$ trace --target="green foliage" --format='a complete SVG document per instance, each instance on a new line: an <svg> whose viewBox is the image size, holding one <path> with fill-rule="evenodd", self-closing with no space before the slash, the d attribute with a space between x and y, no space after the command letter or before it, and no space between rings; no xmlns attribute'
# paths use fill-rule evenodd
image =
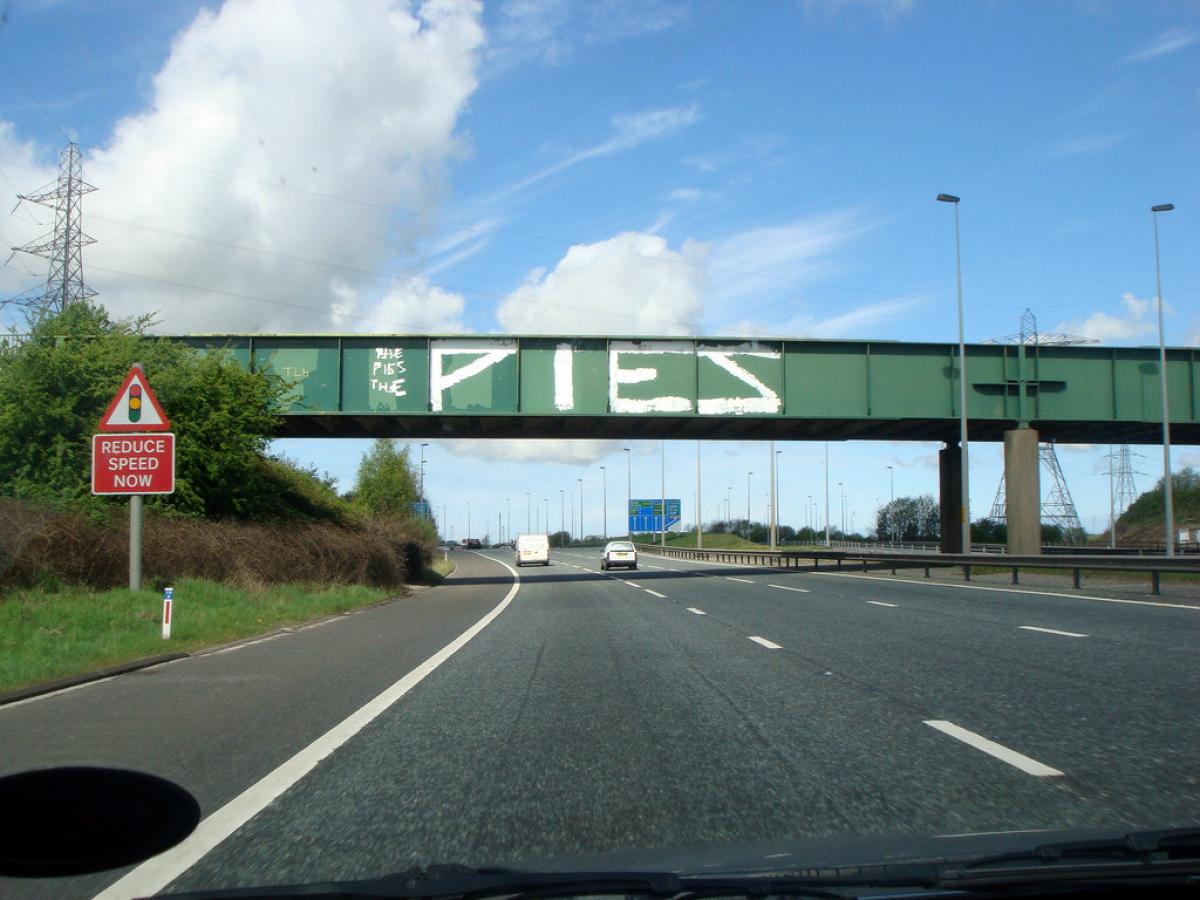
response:
<svg viewBox="0 0 1200 900"><path fill-rule="evenodd" d="M394 439L377 439L360 463L354 490L354 502L373 515L406 518L411 515L411 503L418 501L418 489L409 456L409 449L406 445L398 447Z"/></svg>
<svg viewBox="0 0 1200 900"><path fill-rule="evenodd" d="M276 422L271 410L287 386L267 373L248 373L222 353L204 355L182 345L145 334L150 318L114 322L100 306L80 303L31 323L31 335L26 342L0 350L0 491L49 505L80 508L102 516L112 504L90 494L90 439L110 399L131 365L140 361L176 433L176 493L153 500L155 507L180 514L246 518L270 514L278 496L262 457Z"/></svg>
<svg viewBox="0 0 1200 900"><path fill-rule="evenodd" d="M1175 521L1180 524L1200 521L1200 472L1188 466L1181 471L1172 473L1172 496ZM1129 529L1139 525L1147 525L1161 529L1163 524L1165 503L1163 485L1161 477L1154 487L1139 496L1124 512L1118 520L1118 529Z"/></svg>
<svg viewBox="0 0 1200 900"><path fill-rule="evenodd" d="M915 497L905 497L897 498L879 509L876 521L876 533L879 540L912 541L935 541L940 539L940 508L930 493Z"/></svg>

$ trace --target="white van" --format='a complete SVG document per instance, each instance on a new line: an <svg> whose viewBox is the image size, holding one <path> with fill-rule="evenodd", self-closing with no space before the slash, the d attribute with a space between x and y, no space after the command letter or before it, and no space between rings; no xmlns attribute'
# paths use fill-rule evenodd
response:
<svg viewBox="0 0 1200 900"><path fill-rule="evenodd" d="M547 534L522 534L517 536L515 544L515 562L518 567L527 564L538 563L549 566L549 539Z"/></svg>

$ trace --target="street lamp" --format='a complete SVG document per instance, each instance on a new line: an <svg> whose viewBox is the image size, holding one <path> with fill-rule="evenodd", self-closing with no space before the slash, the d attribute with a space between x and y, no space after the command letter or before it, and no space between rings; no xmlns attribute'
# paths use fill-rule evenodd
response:
<svg viewBox="0 0 1200 900"><path fill-rule="evenodd" d="M527 504L527 532L532 533L531 503L530 496L530 492L526 492Z"/></svg>
<svg viewBox="0 0 1200 900"><path fill-rule="evenodd" d="M837 486L839 487L840 507L841 511L839 521L839 527L844 537L845 533L845 496L842 482L837 482Z"/></svg>
<svg viewBox="0 0 1200 900"><path fill-rule="evenodd" d="M1172 203L1155 205L1151 207L1154 230L1156 281L1156 302L1157 308L1160 351L1160 374L1162 402L1163 461L1164 472L1164 518L1166 542L1166 555L1173 558L1175 540L1173 514L1173 496L1171 472L1170 449L1169 402L1163 312L1157 219L1157 213L1171 211L1175 208Z"/></svg>
<svg viewBox="0 0 1200 900"><path fill-rule="evenodd" d="M505 519L507 531L505 536L508 541L512 539L511 531L512 529L511 518L511 502L510 498L506 497L506 514Z"/></svg>
<svg viewBox="0 0 1200 900"><path fill-rule="evenodd" d="M771 474L771 505L770 528L770 546L772 550L776 549L778 541L779 512L778 508L779 496L778 457L784 451L776 449L771 456L772 467ZM774 449L774 441L772 440L769 445Z"/></svg>
<svg viewBox="0 0 1200 900"><path fill-rule="evenodd" d="M420 443L420 476L419 499L423 502L426 500L424 488L425 460L425 448L430 445L427 443Z"/></svg>
<svg viewBox="0 0 1200 900"><path fill-rule="evenodd" d="M550 532L549 515L550 517L549 508L549 498L543 498L543 500L545 511L545 528L546 532Z"/></svg>
<svg viewBox="0 0 1200 900"><path fill-rule="evenodd" d="M586 535L584 528L583 517L583 508L584 504L583 491L583 478L576 478L579 486L579 493L580 507L579 512L580 538L581 540L585 539Z"/></svg>
<svg viewBox="0 0 1200 900"><path fill-rule="evenodd" d="M746 521L747 535L748 537L751 515L751 501L750 497L751 493L751 478L753 474L752 470L747 472L747 514Z"/></svg>
<svg viewBox="0 0 1200 900"><path fill-rule="evenodd" d="M560 488L560 531L566 533L565 524L565 490Z"/></svg>
<svg viewBox="0 0 1200 900"><path fill-rule="evenodd" d="M889 535L894 541L894 525L893 518L895 514L894 507L891 505L894 504L894 469L892 465L888 465L887 468L889 472L890 488L889 517L888 516L889 526Z"/></svg>
<svg viewBox="0 0 1200 900"><path fill-rule="evenodd" d="M626 516L627 522L628 536L632 539L632 529L629 520L632 514L631 493L631 452L630 448L626 447L622 449L626 456L627 468L627 508Z"/></svg>
<svg viewBox="0 0 1200 900"><path fill-rule="evenodd" d="M950 203L954 206L955 223L956 277L959 344L960 400L961 494L960 518L962 553L971 552L969 512L969 463L967 425L967 395L966 388L967 380L963 318L961 266L959 223L959 197L945 193L937 195L937 201Z"/></svg>
<svg viewBox="0 0 1200 900"><path fill-rule="evenodd" d="M603 511L603 526L602 530L604 539L607 540L607 493L606 466L600 466L602 473L602 483L603 501L602 505Z"/></svg>
<svg viewBox="0 0 1200 900"><path fill-rule="evenodd" d="M695 504L697 519L696 527L697 543L697 549L702 548L702 517L701 470L701 443L698 439L696 447L696 476L697 480L696 491L696 504Z"/></svg>
<svg viewBox="0 0 1200 900"><path fill-rule="evenodd" d="M665 546L665 537L667 525L667 514L665 492L665 440L660 440L660 491L661 513L660 546Z"/></svg>

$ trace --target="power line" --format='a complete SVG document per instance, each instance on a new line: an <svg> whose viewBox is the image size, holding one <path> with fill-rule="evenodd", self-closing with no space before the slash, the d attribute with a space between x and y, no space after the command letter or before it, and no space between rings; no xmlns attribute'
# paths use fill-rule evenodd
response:
<svg viewBox="0 0 1200 900"><path fill-rule="evenodd" d="M62 133L69 143L74 138L61 123L56 120L33 92L17 70L10 62L5 54L0 49L0 59L11 73L37 107L51 124Z"/></svg>
<svg viewBox="0 0 1200 900"><path fill-rule="evenodd" d="M477 235L492 234L513 236L545 242L568 248L582 243L541 233L500 226L487 226L465 219L411 208L295 186L290 184L228 173L171 160L111 149L89 144L80 144L85 148L164 166L183 169L210 176L296 194L317 199L333 201L450 224L470 230ZM783 285L838 290L892 298L903 298L909 294L867 288L801 280L759 272L730 268L684 259L641 253L633 250L635 255L650 260L706 271L758 279Z"/></svg>

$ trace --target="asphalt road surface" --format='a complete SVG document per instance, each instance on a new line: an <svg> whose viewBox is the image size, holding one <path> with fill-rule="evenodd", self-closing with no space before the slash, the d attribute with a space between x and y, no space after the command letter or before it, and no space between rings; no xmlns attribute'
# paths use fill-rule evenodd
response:
<svg viewBox="0 0 1200 900"><path fill-rule="evenodd" d="M0 711L4 771L70 759L130 764L170 777L197 793L208 820L190 858L168 850L158 871L137 868L113 893L163 884L177 890L367 877L421 864L516 865L619 851L738 844L808 836L950 834L1078 827L1162 827L1200 822L1199 609L827 573L766 571L643 557L637 572L599 572L598 551L555 551L552 566L522 568L514 596L509 553L457 554L460 570L448 584L407 600L237 651L189 660ZM495 616L433 671L419 671L350 728L334 727L486 614ZM124 873L55 882L0 882L0 893L15 896L90 896ZM282 764L331 731L334 737L292 768Z"/></svg>

